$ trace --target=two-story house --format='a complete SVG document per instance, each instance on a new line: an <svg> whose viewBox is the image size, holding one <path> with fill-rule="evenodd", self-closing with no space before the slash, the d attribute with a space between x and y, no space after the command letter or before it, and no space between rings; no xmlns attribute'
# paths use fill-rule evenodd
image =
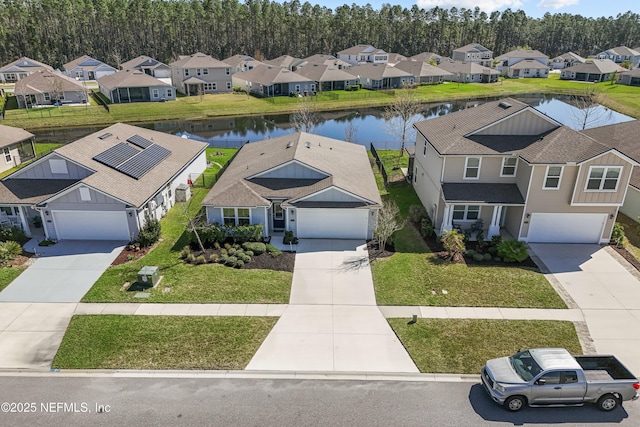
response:
<svg viewBox="0 0 640 427"><path fill-rule="evenodd" d="M582 57L573 52L568 52L561 55L557 56L551 60L551 67L555 70L559 70L564 69L570 67L574 65L581 64L586 62L585 58Z"/></svg>
<svg viewBox="0 0 640 427"><path fill-rule="evenodd" d="M414 124L417 131L413 176L413 186L435 225L438 234L456 228L467 230L481 220L485 239L505 232L514 238L529 242L602 243L609 241L617 212L623 202L633 167L639 164L613 147L609 147L584 134L566 127L522 102L508 98Z"/></svg>
<svg viewBox="0 0 640 427"><path fill-rule="evenodd" d="M171 71L169 65L148 56L142 55L121 64L120 67L121 70L139 70L166 83L171 83Z"/></svg>
<svg viewBox="0 0 640 427"><path fill-rule="evenodd" d="M248 55L237 54L230 57L224 59L223 62L230 65L232 68L232 73L248 71L263 63Z"/></svg>
<svg viewBox="0 0 640 427"><path fill-rule="evenodd" d="M178 60L170 64L172 84L179 91L189 96L194 96L204 94L224 93L231 92L232 88L232 67L228 64L203 53L199 52L185 56L180 56Z"/></svg>
<svg viewBox="0 0 640 427"><path fill-rule="evenodd" d="M354 66L363 63L387 64L389 60L389 56L388 53L371 45L359 44L361 45L356 45L338 52L338 58Z"/></svg>
<svg viewBox="0 0 640 427"><path fill-rule="evenodd" d="M478 63L486 67L493 67L493 53L492 51L477 43L471 43L469 44L454 50L452 56L453 61L461 61Z"/></svg>
<svg viewBox="0 0 640 427"><path fill-rule="evenodd" d="M609 59L615 63L620 64L626 61L630 62L633 68L637 68L640 64L640 51L623 46L618 46L604 51L597 54L595 58L602 59Z"/></svg>
<svg viewBox="0 0 640 427"><path fill-rule="evenodd" d="M549 57L537 50L523 49L518 49L504 54L497 57L496 60L499 61L495 68L503 74L511 78L529 78L533 77L542 78L547 78L549 70Z"/></svg>

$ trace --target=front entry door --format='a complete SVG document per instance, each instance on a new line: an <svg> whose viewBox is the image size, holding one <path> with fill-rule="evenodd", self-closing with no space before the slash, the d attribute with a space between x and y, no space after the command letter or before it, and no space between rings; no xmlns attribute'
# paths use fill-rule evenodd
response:
<svg viewBox="0 0 640 427"><path fill-rule="evenodd" d="M284 212L281 206L281 202L275 200L272 204L273 226L273 230L281 230L285 228Z"/></svg>

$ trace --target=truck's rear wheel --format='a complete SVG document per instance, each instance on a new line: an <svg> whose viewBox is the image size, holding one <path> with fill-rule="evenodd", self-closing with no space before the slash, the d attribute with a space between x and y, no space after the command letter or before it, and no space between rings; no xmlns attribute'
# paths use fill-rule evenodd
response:
<svg viewBox="0 0 640 427"><path fill-rule="evenodd" d="M526 399L522 396L511 396L505 401L503 406L510 411L514 412L518 411L523 408L526 404Z"/></svg>
<svg viewBox="0 0 640 427"><path fill-rule="evenodd" d="M614 395L610 394L606 394L601 396L597 402L597 407L602 411L610 411L616 408L619 404L618 400Z"/></svg>

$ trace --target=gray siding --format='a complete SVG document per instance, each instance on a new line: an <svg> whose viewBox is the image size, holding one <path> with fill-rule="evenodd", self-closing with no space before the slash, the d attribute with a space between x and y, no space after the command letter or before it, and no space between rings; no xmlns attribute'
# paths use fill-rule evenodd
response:
<svg viewBox="0 0 640 427"><path fill-rule="evenodd" d="M638 218L640 215L640 190L633 187L629 186L627 190L626 196L623 204L620 208L620 212L632 219L633 221L640 222Z"/></svg>
<svg viewBox="0 0 640 427"><path fill-rule="evenodd" d="M546 119L528 110L526 110L512 117L508 118L488 128L476 133L478 135L538 135L548 131L557 127L557 125L550 122Z"/></svg>
<svg viewBox="0 0 640 427"><path fill-rule="evenodd" d="M55 154L52 155L16 173L12 178L21 179L82 179L92 174L93 172L87 169L69 161ZM67 170L67 174L52 173L49 161L52 159L57 159L66 161Z"/></svg>
<svg viewBox="0 0 640 427"><path fill-rule="evenodd" d="M332 188L322 192L318 194L313 195L304 199L304 201L313 201L336 202L349 202L362 201L362 199Z"/></svg>
<svg viewBox="0 0 640 427"><path fill-rule="evenodd" d="M120 211L125 209L125 204L94 190L89 188L90 201L85 201L81 200L79 188L75 188L75 189L53 200L47 204L47 210L68 210L91 211Z"/></svg>
<svg viewBox="0 0 640 427"><path fill-rule="evenodd" d="M308 167L294 161L279 168L269 171L266 173L259 175L260 178L279 178L302 179L321 179L326 177L327 175L314 170Z"/></svg>

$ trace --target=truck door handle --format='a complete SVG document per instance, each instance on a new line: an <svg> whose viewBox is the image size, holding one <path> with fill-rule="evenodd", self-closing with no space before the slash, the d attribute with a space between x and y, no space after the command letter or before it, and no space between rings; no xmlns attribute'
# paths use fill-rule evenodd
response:
<svg viewBox="0 0 640 427"><path fill-rule="evenodd" d="M559 386L556 387L553 388L557 390L561 389L561 387Z"/></svg>

